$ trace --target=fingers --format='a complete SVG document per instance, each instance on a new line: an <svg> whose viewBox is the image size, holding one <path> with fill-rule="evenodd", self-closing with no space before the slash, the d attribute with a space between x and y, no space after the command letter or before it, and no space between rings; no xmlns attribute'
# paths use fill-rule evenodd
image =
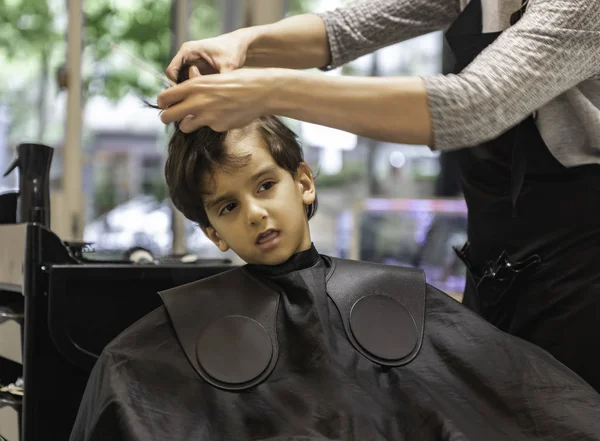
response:
<svg viewBox="0 0 600 441"><path fill-rule="evenodd" d="M184 54L185 50L183 45L177 53L168 66L166 70L166 74L169 79L176 82L178 78L180 66L183 64Z"/></svg>
<svg viewBox="0 0 600 441"><path fill-rule="evenodd" d="M174 82L176 82L179 74L179 67L177 67L169 65L169 66L166 70L166 74L169 79Z"/></svg>
<svg viewBox="0 0 600 441"><path fill-rule="evenodd" d="M166 124L179 121L179 129L186 133L195 130L194 126L196 122L190 120L194 118L192 109L198 98L191 96L190 98L190 93L187 81L183 83L165 90L158 95L157 104L159 108L164 109L160 116L161 121ZM195 65L189 68L189 75L190 79L201 77L199 70Z"/></svg>
<svg viewBox="0 0 600 441"><path fill-rule="evenodd" d="M195 108L197 108L200 97L190 97L179 102L175 105L167 107L160 115L161 121L165 124L169 124L174 122L183 120L186 117L190 115L195 115Z"/></svg>
<svg viewBox="0 0 600 441"><path fill-rule="evenodd" d="M201 76L201 74L197 66L191 66L189 69L189 77L190 79Z"/></svg>
<svg viewBox="0 0 600 441"><path fill-rule="evenodd" d="M188 81L169 88L163 91L158 95L157 100L157 106L162 109L165 109L170 106L184 99L189 93ZM189 79L197 78L198 77L202 77L199 70L196 66L192 66L189 70Z"/></svg>
<svg viewBox="0 0 600 441"><path fill-rule="evenodd" d="M190 133L198 129L202 124L198 118L193 115L187 115L180 121L179 126L179 130L185 133Z"/></svg>
<svg viewBox="0 0 600 441"><path fill-rule="evenodd" d="M188 88L186 83L182 83L164 90L157 96L157 106L161 109L166 109L171 106L183 100L189 93Z"/></svg>

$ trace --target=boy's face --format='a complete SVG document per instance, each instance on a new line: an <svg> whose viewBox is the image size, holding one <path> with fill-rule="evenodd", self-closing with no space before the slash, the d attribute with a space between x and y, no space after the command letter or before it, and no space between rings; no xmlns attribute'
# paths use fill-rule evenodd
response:
<svg viewBox="0 0 600 441"><path fill-rule="evenodd" d="M232 169L217 169L206 183L211 191L203 200L210 224L203 232L223 251L231 249L247 263L273 265L284 262L295 253L309 249L311 245L311 241L306 212L306 207L314 201L316 195L312 175L307 165L303 163L299 168L295 178L287 171L278 166L263 143L256 129L243 135L228 134L226 152L239 158L251 155L246 165Z"/></svg>

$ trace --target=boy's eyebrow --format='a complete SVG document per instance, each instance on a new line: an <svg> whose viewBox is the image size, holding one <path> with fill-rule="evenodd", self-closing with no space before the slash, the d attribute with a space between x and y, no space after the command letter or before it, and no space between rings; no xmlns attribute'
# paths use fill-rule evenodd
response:
<svg viewBox="0 0 600 441"><path fill-rule="evenodd" d="M208 211L214 207L215 206L219 204L223 201L229 199L233 196L231 193L226 193L212 200L205 202L205 210Z"/></svg>
<svg viewBox="0 0 600 441"><path fill-rule="evenodd" d="M271 164L264 167L250 177L250 182L254 182L258 180L265 175L276 171L279 168L275 165ZM209 210L223 201L224 201L233 197L233 193L226 193L212 200L205 202L205 210Z"/></svg>
<svg viewBox="0 0 600 441"><path fill-rule="evenodd" d="M269 164L261 169L257 172L251 176L250 181L253 182L258 180L263 176L270 173L275 172L278 168L277 166L273 164Z"/></svg>

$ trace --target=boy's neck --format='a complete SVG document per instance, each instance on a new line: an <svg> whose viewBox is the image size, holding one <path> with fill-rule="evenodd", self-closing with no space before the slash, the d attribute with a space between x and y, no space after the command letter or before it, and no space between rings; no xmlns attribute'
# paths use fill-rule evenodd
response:
<svg viewBox="0 0 600 441"><path fill-rule="evenodd" d="M276 265L270 265L250 264L246 265L247 269L271 276L283 275L295 271L308 268L313 266L320 260L320 255L312 243L311 244L310 248L306 250L297 252L284 262Z"/></svg>

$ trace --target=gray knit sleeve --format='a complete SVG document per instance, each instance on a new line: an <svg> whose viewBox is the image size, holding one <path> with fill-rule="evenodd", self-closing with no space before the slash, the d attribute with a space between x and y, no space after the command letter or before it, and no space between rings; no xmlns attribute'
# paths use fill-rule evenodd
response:
<svg viewBox="0 0 600 441"><path fill-rule="evenodd" d="M530 0L529 8L524 16L517 24L506 31L459 75L425 77L424 81L428 90L434 133L434 146L438 149L451 149L474 145L495 138L552 100L585 80L598 77L600 70L600 0Z"/></svg>
<svg viewBox="0 0 600 441"><path fill-rule="evenodd" d="M441 29L453 22L460 12L460 0L357 0L352 3L329 12L318 14L325 22L331 53L331 62L328 68L335 68L366 54L386 46Z"/></svg>

